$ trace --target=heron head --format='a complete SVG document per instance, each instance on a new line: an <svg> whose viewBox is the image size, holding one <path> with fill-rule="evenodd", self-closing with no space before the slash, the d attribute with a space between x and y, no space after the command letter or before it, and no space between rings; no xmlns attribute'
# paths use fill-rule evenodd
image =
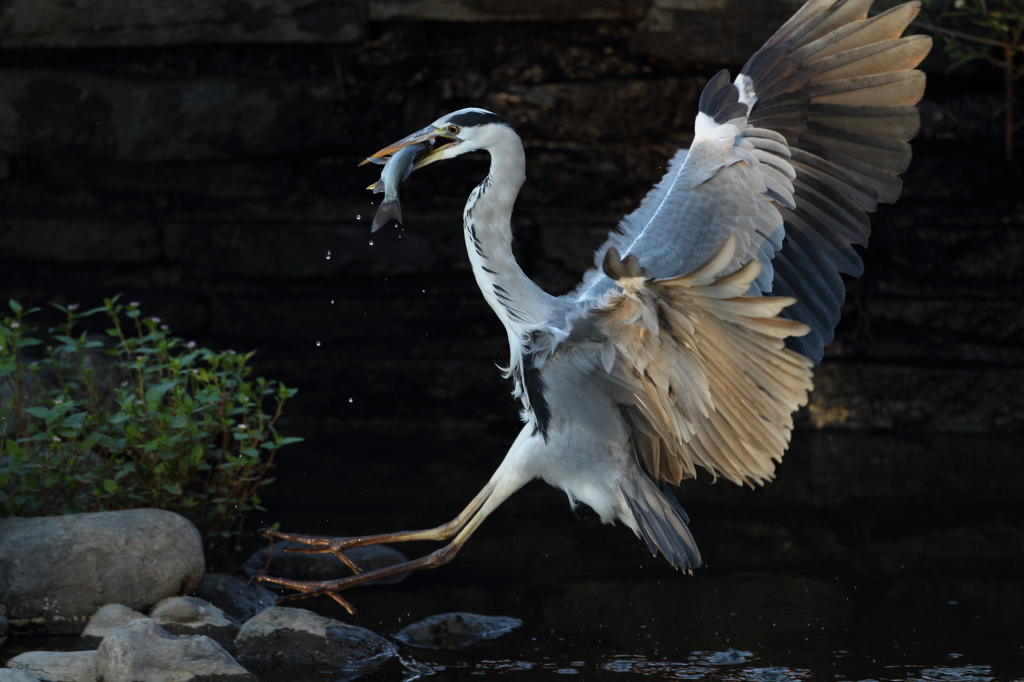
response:
<svg viewBox="0 0 1024 682"><path fill-rule="evenodd" d="M415 162L413 169L418 169L440 160L449 159L470 152L489 148L511 129L511 125L506 120L491 112L477 108L465 108L449 114L438 119L428 126L373 154L364 162L388 156L407 146L428 141L434 141L434 147L430 152Z"/></svg>

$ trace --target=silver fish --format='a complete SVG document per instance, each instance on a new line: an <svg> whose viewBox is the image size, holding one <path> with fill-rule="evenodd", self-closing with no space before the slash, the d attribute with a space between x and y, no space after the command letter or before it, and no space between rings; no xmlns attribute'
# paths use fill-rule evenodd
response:
<svg viewBox="0 0 1024 682"><path fill-rule="evenodd" d="M431 149L433 143L421 143L404 147L385 160L369 159L375 163L384 163L385 166L381 174L380 180L371 187L374 193L384 193L384 200L379 207L372 223L371 232L375 232L383 226L393 220L402 223L402 214L398 191L400 184L409 177L413 169L413 165L416 160Z"/></svg>

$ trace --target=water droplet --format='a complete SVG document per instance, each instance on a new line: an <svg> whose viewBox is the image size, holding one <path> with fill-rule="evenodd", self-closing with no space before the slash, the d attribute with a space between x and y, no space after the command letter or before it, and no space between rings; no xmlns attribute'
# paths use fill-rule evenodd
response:
<svg viewBox="0 0 1024 682"><path fill-rule="evenodd" d="M357 222L359 220L361 220L361 215L357 215L356 218Z"/></svg>
<svg viewBox="0 0 1024 682"><path fill-rule="evenodd" d="M353 403L353 398L350 397L348 400L349 403Z"/></svg>
<svg viewBox="0 0 1024 682"><path fill-rule="evenodd" d="M316 346L319 347L321 346L321 341L319 340L316 341Z"/></svg>
<svg viewBox="0 0 1024 682"><path fill-rule="evenodd" d="M332 300L330 301L332 305L336 302L335 301L334 299L330 299Z"/></svg>
<svg viewBox="0 0 1024 682"><path fill-rule="evenodd" d="M373 246L374 244L373 240L370 240L369 243L370 246Z"/></svg>
<svg viewBox="0 0 1024 682"><path fill-rule="evenodd" d="M331 252L332 251L328 250L326 255L326 259L329 260L331 259Z"/></svg>

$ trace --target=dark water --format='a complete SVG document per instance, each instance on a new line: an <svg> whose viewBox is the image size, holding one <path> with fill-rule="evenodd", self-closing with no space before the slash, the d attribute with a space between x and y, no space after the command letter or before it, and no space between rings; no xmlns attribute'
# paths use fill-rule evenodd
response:
<svg viewBox="0 0 1024 682"><path fill-rule="evenodd" d="M674 679L751 682L932 680L938 682L1024 682L1024 509L991 496L988 502L930 496L878 499L851 497L843 511L793 502L787 509L783 493L800 473L801 451L797 447L780 472L780 485L764 505L756 502L763 492L722 489L720 499L681 496L707 565L691 577L676 572L627 530L573 517L563 494L537 482L524 488L488 518L451 565L415 574L398 585L360 587L345 594L361 612L354 619L326 597L289 603L390 636L411 623L438 613L459 611L520 618L524 625L510 634L453 653L399 646L407 667L394 659L362 679L377 681L404 681L429 668L437 680L473 680L482 677L534 680L567 676L608 680ZM270 498L270 513L251 519L254 526L278 521L284 531L355 535L435 525L450 519L488 477L492 461L445 468L445 457L424 461L423 467L387 467L385 456L346 459L333 454L334 460L295 460L293 468L282 467L281 478L297 477L288 498ZM0 652L3 659L31 648L73 648L74 638L42 640L12 638ZM437 548L428 542L396 545L413 558ZM305 680L284 670L279 680ZM337 675L321 674L309 679L336 680Z"/></svg>
<svg viewBox="0 0 1024 682"><path fill-rule="evenodd" d="M574 518L561 494L537 482L518 494L488 519L451 565L412 575L398 586L357 588L346 594L361 611L355 619L324 598L292 603L390 636L406 625L436 613L459 611L521 618L524 625L512 633L455 653L401 647L404 658L429 666L439 680L466 680L507 675L514 679L553 679L557 674L609 680L670 679L776 682L803 680L947 680L1016 682L1024 679L1024 546L1000 546L1020 538L1019 533L985 532L999 524L990 516L954 527L885 533L845 547L812 511L800 510L774 518L766 512L734 513L708 505L691 508L692 526L708 565L693 576L681 575L649 551L629 530ZM383 514L351 513L328 519L311 513L281 517L283 527L313 531L371 532L401 528L403 517L444 521L438 510L410 504ZM399 680L413 675L394 660L365 679ZM398 546L412 557L432 550L433 544ZM1016 515L1002 514L1003 524L1019 531ZM775 529L767 541L755 530L768 526ZM974 539L948 544L959 532ZM972 558L962 556L972 542Z"/></svg>

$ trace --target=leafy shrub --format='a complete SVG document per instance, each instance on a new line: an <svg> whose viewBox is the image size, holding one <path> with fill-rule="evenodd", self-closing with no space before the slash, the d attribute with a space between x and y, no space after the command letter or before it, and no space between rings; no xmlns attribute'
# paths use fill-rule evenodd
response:
<svg viewBox="0 0 1024 682"><path fill-rule="evenodd" d="M287 399L297 393L278 382L252 378L247 363L254 353L216 352L172 336L157 317L143 317L137 303L122 305L112 298L99 308L77 313L77 305L57 306L66 320L50 331L47 346L25 319L38 308L26 311L16 302L10 301L11 315L0 318L0 513L27 516L145 507L173 510L192 520L204 535L208 550L218 551L217 540L232 537L240 540L246 514L260 508L259 488L274 479L267 477L279 448L302 439L281 437L275 428ZM76 329L80 319L104 313L112 325L107 344Z"/></svg>

